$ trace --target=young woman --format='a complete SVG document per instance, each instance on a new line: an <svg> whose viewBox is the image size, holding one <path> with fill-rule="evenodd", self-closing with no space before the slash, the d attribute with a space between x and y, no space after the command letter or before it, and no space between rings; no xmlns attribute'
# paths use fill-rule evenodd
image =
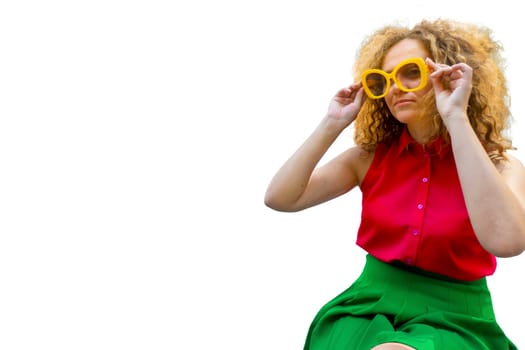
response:
<svg viewBox="0 0 525 350"><path fill-rule="evenodd" d="M353 71L360 80L336 93L318 127L276 173L266 192L265 204L274 210L294 212L328 201L357 187L362 191L362 216L356 243L368 253L362 274L350 287L325 305L315 317L307 334L305 349L372 349L376 350L415 349L493 350L516 349L496 322L486 278L496 270L496 257L513 257L525 250L525 170L521 162L507 152L513 147L503 133L507 125L509 114L507 89L502 67L501 48L487 28L440 19L433 21L423 21L411 28L388 26L376 32L363 42ZM355 123L355 145L321 167L319 161L343 130Z"/></svg>

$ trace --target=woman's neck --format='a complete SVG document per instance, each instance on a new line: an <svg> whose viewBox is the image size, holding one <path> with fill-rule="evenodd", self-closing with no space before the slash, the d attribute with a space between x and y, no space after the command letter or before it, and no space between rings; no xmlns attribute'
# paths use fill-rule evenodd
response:
<svg viewBox="0 0 525 350"><path fill-rule="evenodd" d="M434 137L430 123L423 121L418 121L418 122L407 124L408 131L412 138L418 143L423 145L429 143Z"/></svg>

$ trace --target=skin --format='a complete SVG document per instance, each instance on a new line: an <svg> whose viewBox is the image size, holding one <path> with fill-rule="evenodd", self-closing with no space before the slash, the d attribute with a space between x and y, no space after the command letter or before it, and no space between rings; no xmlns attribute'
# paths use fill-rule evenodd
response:
<svg viewBox="0 0 525 350"><path fill-rule="evenodd" d="M472 84L472 68L462 63L451 66L437 64L428 58L429 54L418 40L405 39L393 46L385 56L382 69L388 72L404 59L415 57L424 57L431 72L430 82L423 90L412 92L402 92L393 81L390 90L384 98L388 107L396 119L407 125L410 135L422 145L428 140L430 130L426 129L420 106L421 97L433 88L436 96L436 105L450 136L453 153L468 212L477 238L486 250L498 257L511 257L522 253L525 248L525 168L519 160L507 153L508 159L495 166L480 143L470 124L466 113ZM329 104L327 113L313 132L289 159L283 164L269 184L265 198L265 204L275 210L293 212L305 209L330 200L347 192L360 185L373 159L373 153L367 153L359 147L350 148L322 166L317 166L320 160L342 131L354 121L366 97L360 82L338 91ZM388 343L377 346L373 350L408 349L405 345Z"/></svg>
<svg viewBox="0 0 525 350"><path fill-rule="evenodd" d="M417 349L412 348L412 347L397 343L385 343L372 348L371 350L415 350Z"/></svg>

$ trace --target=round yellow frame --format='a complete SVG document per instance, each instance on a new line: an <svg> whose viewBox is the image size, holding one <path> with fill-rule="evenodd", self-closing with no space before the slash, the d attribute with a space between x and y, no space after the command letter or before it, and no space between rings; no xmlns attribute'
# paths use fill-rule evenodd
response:
<svg viewBox="0 0 525 350"><path fill-rule="evenodd" d="M410 58L403 61L398 64L390 74L382 70L378 69L367 69L362 73L361 80L364 90L368 97L375 99L383 98L388 92L390 88L391 80L393 80L399 89L405 92L410 92L417 91L423 89L426 85L428 80L429 70L423 58ZM421 81L418 87L409 89L403 87L399 80L397 79L396 75L399 70L406 65L411 63L415 63L419 68L421 72ZM386 81L386 85L384 93L378 96L373 94L366 84L366 77L371 73L376 73L382 75Z"/></svg>

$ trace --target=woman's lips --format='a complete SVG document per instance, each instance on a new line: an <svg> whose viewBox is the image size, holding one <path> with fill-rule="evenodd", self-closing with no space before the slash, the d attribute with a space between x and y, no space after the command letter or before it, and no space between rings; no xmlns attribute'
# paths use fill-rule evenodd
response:
<svg viewBox="0 0 525 350"><path fill-rule="evenodd" d="M396 101L394 105L395 106L403 105L403 104L415 102L413 100L407 99L401 99L397 101Z"/></svg>

